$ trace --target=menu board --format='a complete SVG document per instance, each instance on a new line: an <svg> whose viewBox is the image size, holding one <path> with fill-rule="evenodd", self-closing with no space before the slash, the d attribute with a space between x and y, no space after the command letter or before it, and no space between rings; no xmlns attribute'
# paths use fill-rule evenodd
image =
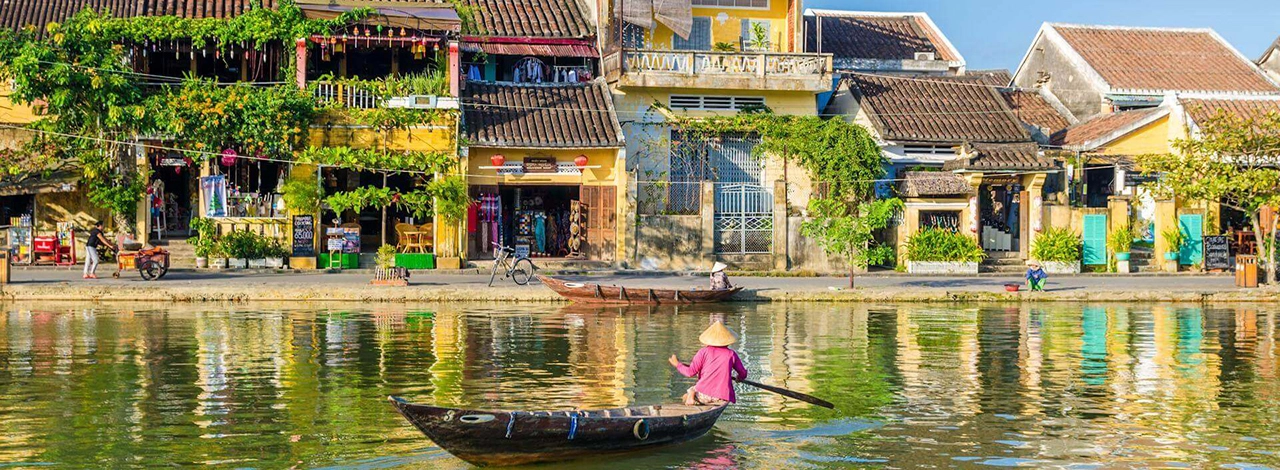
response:
<svg viewBox="0 0 1280 470"><path fill-rule="evenodd" d="M1205 257L1204 262L1204 269L1226 269L1230 268L1230 256L1229 239L1225 236L1205 236L1203 239Z"/></svg>
<svg viewBox="0 0 1280 470"><path fill-rule="evenodd" d="M297 257L312 257L316 256L314 245L315 233L314 217L311 215L298 215L292 217L292 256Z"/></svg>
<svg viewBox="0 0 1280 470"><path fill-rule="evenodd" d="M554 157L541 157L529 156L524 159L524 169L526 173L557 173L557 163Z"/></svg>

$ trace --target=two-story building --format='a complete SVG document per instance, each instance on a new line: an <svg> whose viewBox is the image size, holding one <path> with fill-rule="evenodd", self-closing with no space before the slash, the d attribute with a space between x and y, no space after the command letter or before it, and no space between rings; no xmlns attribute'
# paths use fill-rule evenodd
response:
<svg viewBox="0 0 1280 470"><path fill-rule="evenodd" d="M631 181L626 209L631 223L622 228L630 241L623 249L621 265L644 269L706 269L719 260L739 269L830 269L820 250L797 235L810 189L802 169L786 167L780 159L753 156L759 137L750 132L728 132L717 135L683 132L678 121L724 116L766 108L777 114L815 116L817 95L832 89L831 55L804 52L799 0L692 0L690 10L668 9L659 2L611 2L602 9L621 15L614 23L621 25L618 36L606 38L604 49L618 56L614 94L615 105L626 139L627 176Z"/></svg>
<svg viewBox="0 0 1280 470"><path fill-rule="evenodd" d="M1069 167L1061 183L1068 190L1046 207L1053 225L1070 226L1086 236L1086 245L1103 245L1111 228L1127 225L1154 246L1154 253L1142 253L1143 258L1173 251L1193 253L1183 257L1183 264L1198 264L1198 250L1166 246L1159 233L1173 229L1181 230L1191 246L1198 246L1201 236L1226 230L1234 216L1223 217L1216 201L1156 201L1142 186L1131 165L1135 155L1173 151L1172 142L1194 135L1174 107L1185 96L1232 101L1269 100L1280 95L1278 83L1209 28L1151 28L1047 23L1041 27L1010 83L1021 89L1033 90L1061 104L1075 124L1052 135L1050 145L1064 150L1059 156ZM1105 263L1105 257L1085 256L1093 263Z"/></svg>

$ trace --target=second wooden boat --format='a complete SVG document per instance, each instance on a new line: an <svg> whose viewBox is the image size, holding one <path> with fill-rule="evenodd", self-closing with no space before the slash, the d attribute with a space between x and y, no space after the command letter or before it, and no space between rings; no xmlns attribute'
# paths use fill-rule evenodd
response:
<svg viewBox="0 0 1280 470"><path fill-rule="evenodd" d="M592 283L571 282L547 276L538 276L542 283L570 301L581 303L602 304L686 304L718 302L727 299L743 289L740 287L724 290L686 290L645 288L618 286L608 286Z"/></svg>
<svg viewBox="0 0 1280 470"><path fill-rule="evenodd" d="M397 397L389 397L392 404L405 418L436 444L454 456L477 466L504 466L567 460L627 452L683 442L702 436L711 429L726 406L691 406L675 404L587 411L478 411L414 404Z"/></svg>

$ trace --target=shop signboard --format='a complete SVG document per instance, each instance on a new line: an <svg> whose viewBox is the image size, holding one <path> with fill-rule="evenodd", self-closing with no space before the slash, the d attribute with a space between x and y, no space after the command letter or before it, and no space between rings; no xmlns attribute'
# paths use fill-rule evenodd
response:
<svg viewBox="0 0 1280 470"><path fill-rule="evenodd" d="M524 159L524 171L527 173L557 173L558 169L557 163L554 157L542 156L529 156Z"/></svg>
<svg viewBox="0 0 1280 470"><path fill-rule="evenodd" d="M298 215L292 217L292 256L297 257L312 257L316 256L314 245L315 232L314 229L314 217L311 215Z"/></svg>
<svg viewBox="0 0 1280 470"><path fill-rule="evenodd" d="M1204 262L1204 268L1209 270L1218 269L1226 270L1230 268L1230 256L1229 239L1225 236L1207 236L1203 238L1205 259Z"/></svg>
<svg viewBox="0 0 1280 470"><path fill-rule="evenodd" d="M350 254L356 254L360 253L360 228L343 228L344 234L343 253Z"/></svg>
<svg viewBox="0 0 1280 470"><path fill-rule="evenodd" d="M345 231L342 227L326 228L326 250L331 252L338 251L343 251L345 243Z"/></svg>

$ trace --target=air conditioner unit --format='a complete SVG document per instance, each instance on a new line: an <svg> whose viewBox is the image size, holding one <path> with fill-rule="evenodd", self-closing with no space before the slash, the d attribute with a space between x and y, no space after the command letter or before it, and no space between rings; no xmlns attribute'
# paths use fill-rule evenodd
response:
<svg viewBox="0 0 1280 470"><path fill-rule="evenodd" d="M395 97L387 99L386 107L391 108L430 109L436 108L437 102L437 96L433 95L412 95L401 97Z"/></svg>
<svg viewBox="0 0 1280 470"><path fill-rule="evenodd" d="M916 61L932 61L936 60L936 55L932 52L916 52L914 55Z"/></svg>

